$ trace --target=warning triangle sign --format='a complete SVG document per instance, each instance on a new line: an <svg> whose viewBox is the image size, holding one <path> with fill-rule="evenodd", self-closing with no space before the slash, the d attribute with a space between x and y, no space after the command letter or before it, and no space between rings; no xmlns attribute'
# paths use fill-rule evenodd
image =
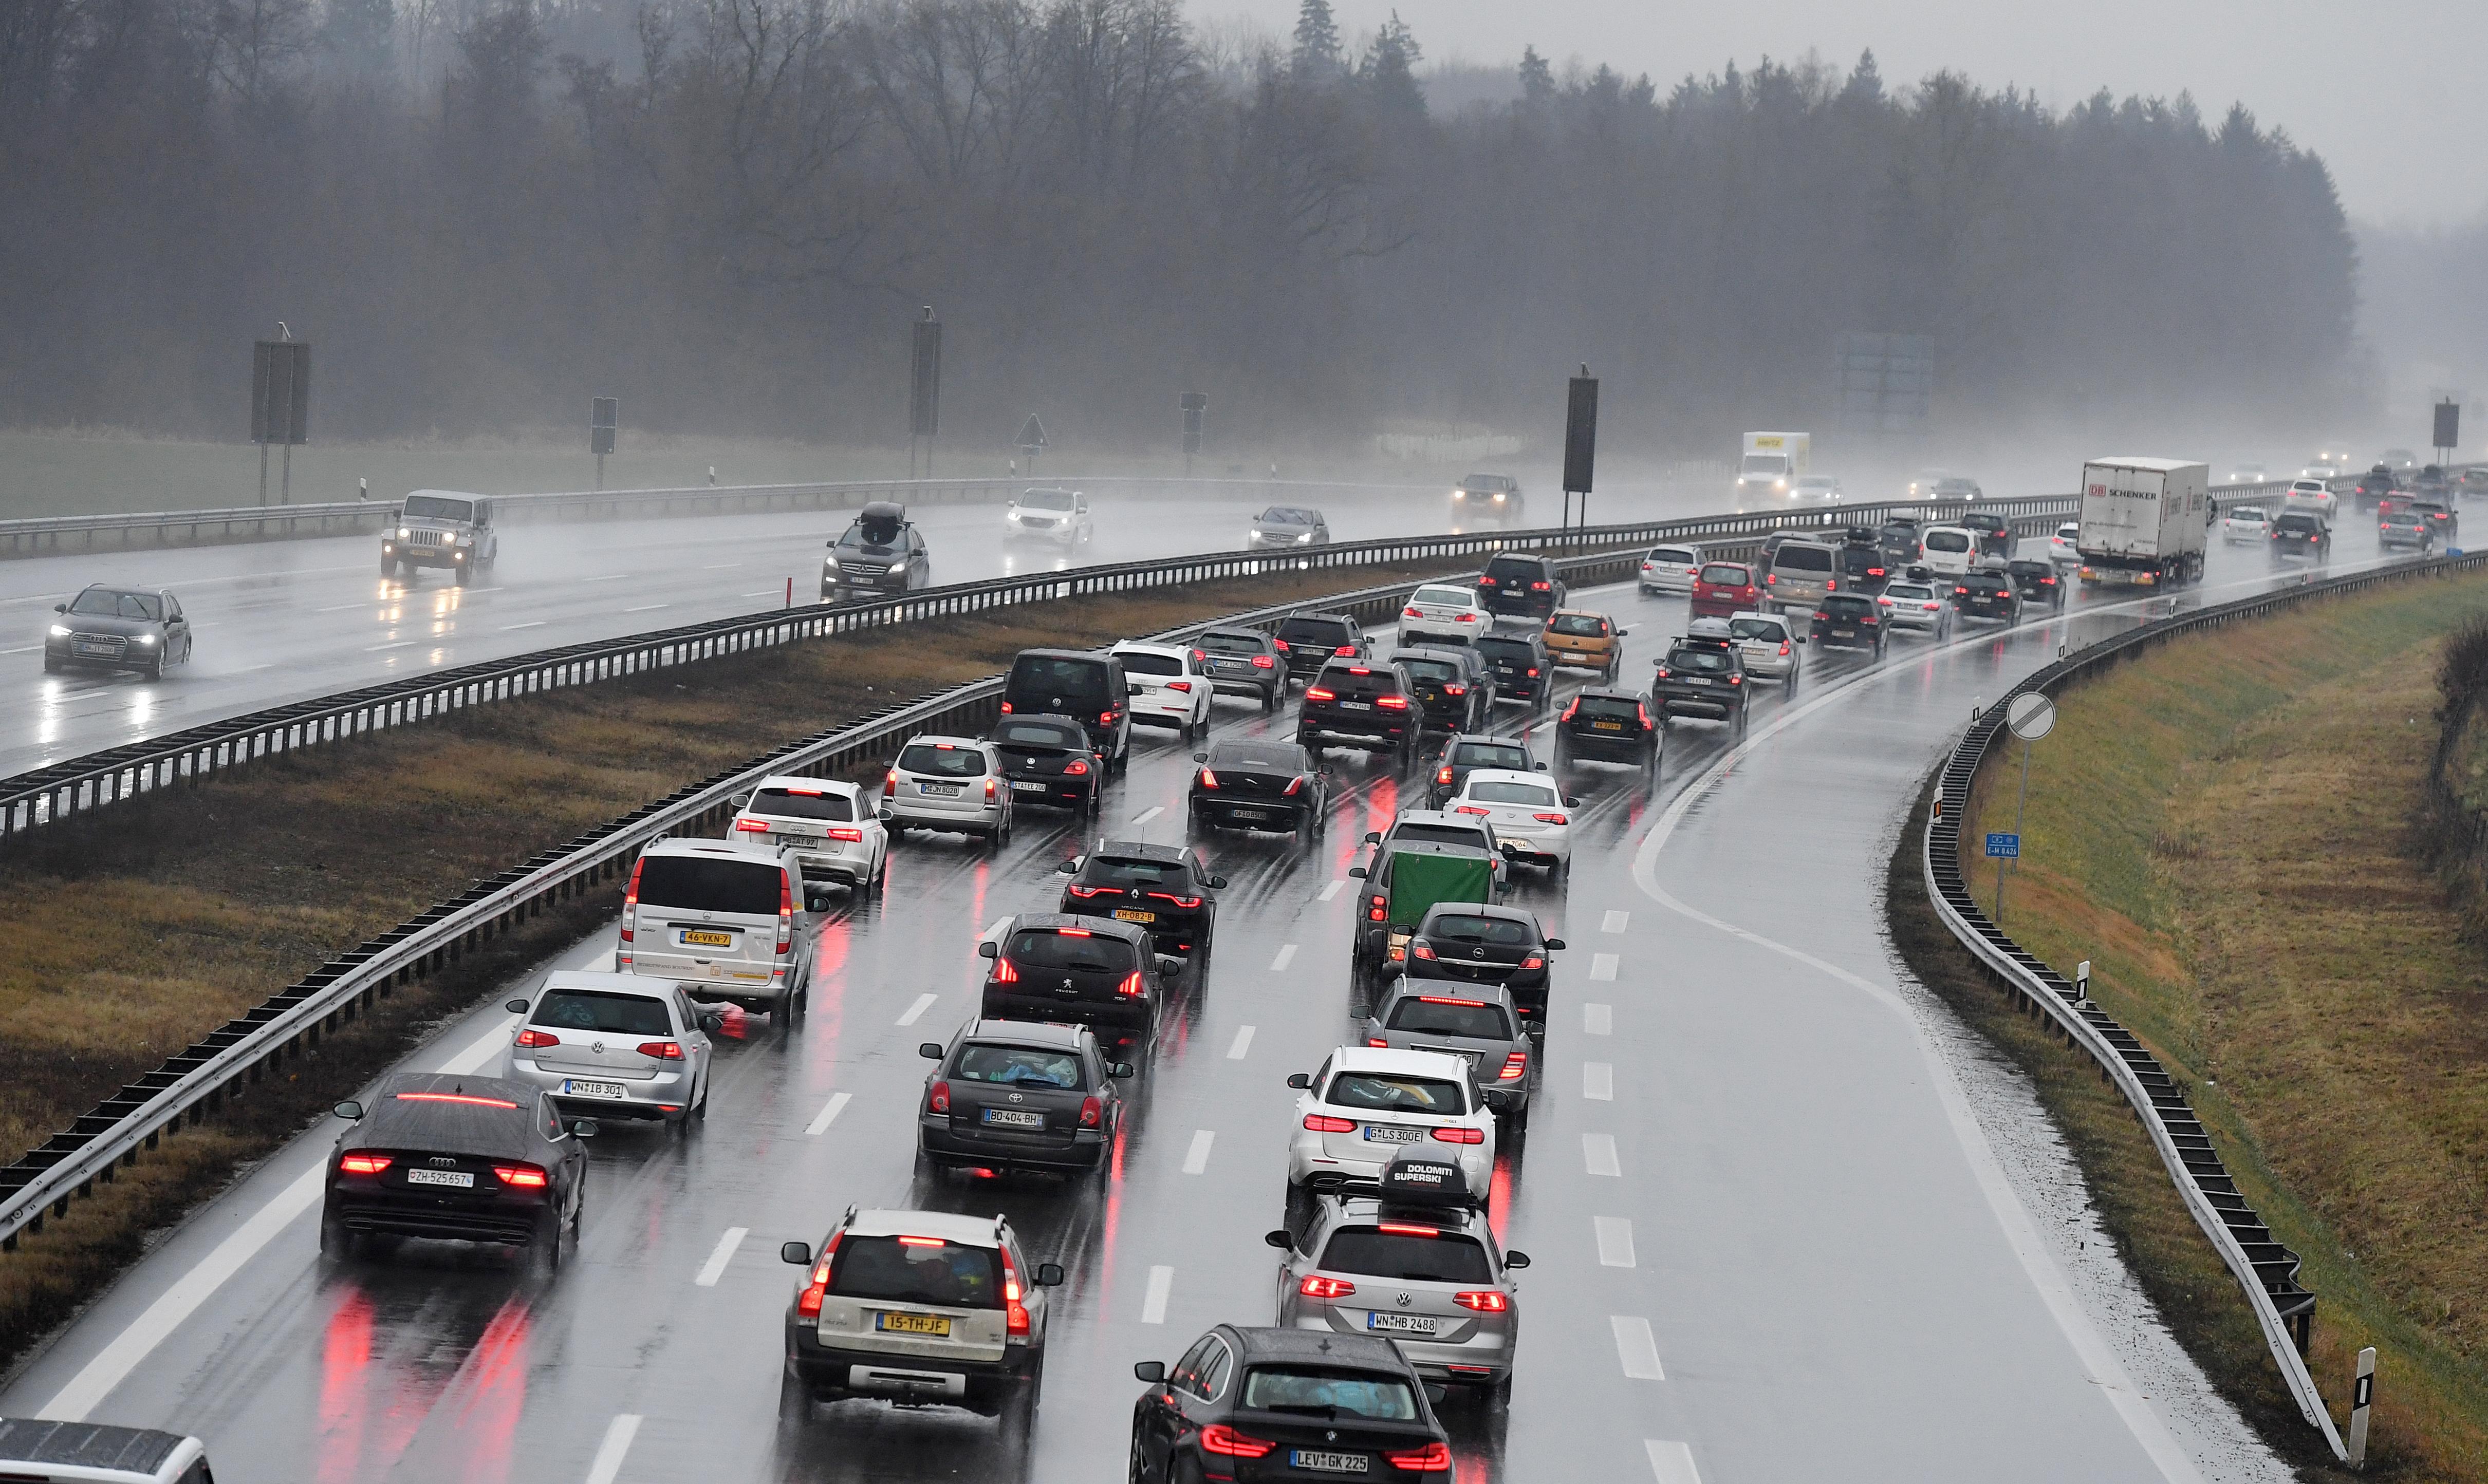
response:
<svg viewBox="0 0 2488 1484"><path fill-rule="evenodd" d="M1030 450L1041 449L1047 446L1047 438L1038 417L1032 412L1022 427L1015 441L1015 446Z"/></svg>

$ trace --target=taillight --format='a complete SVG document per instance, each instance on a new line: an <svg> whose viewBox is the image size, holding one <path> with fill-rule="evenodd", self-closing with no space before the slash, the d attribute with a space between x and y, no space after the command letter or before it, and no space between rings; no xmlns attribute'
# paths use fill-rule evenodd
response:
<svg viewBox="0 0 2488 1484"><path fill-rule="evenodd" d="M1247 1458L1258 1458L1274 1450L1276 1443L1240 1433L1228 1424L1212 1423L1200 1433L1200 1446L1203 1452L1217 1455Z"/></svg>
<svg viewBox="0 0 2488 1484"><path fill-rule="evenodd" d="M377 1176L390 1166L393 1161L389 1156L358 1152L347 1154L341 1158L338 1167L341 1173Z"/></svg>
<svg viewBox="0 0 2488 1484"><path fill-rule="evenodd" d="M1767 574L1764 580L1765 585L1775 585L1776 578L1775 574Z"/></svg>
<svg viewBox="0 0 2488 1484"><path fill-rule="evenodd" d="M1021 978L1015 965L1006 956L997 957L994 980L998 983L1015 983Z"/></svg>
<svg viewBox="0 0 2488 1484"><path fill-rule="evenodd" d="M1145 994L1145 987L1140 971L1135 969L1118 982L1117 989L1118 994L1129 997L1137 997Z"/></svg>
<svg viewBox="0 0 2488 1484"><path fill-rule="evenodd" d="M1305 693L1305 700L1328 702L1335 699L1335 693L1329 689L1316 686L1309 687Z"/></svg>
<svg viewBox="0 0 2488 1484"><path fill-rule="evenodd" d="M548 1176L543 1168L529 1164L493 1165L494 1173L505 1187L516 1189L540 1190L548 1187Z"/></svg>
<svg viewBox="0 0 2488 1484"><path fill-rule="evenodd" d="M640 878L645 859L635 861L624 903L618 940L628 944L634 940L636 910L638 900Z"/></svg>
<svg viewBox="0 0 2488 1484"><path fill-rule="evenodd" d="M1300 793L1304 781L1303 776L1299 775L1291 780L1283 792L1284 796L1294 796Z"/></svg>
<svg viewBox="0 0 2488 1484"><path fill-rule="evenodd" d="M1540 672L1538 668L1534 667L1530 667L1527 671L1528 676L1534 678L1539 676Z"/></svg>
<svg viewBox="0 0 2488 1484"><path fill-rule="evenodd" d="M1354 1120L1319 1114L1308 1114L1303 1120L1303 1127L1310 1132L1332 1134L1352 1132L1358 1127Z"/></svg>
<svg viewBox="0 0 2488 1484"><path fill-rule="evenodd" d="M896 780L895 770L891 770L886 772L884 788L884 795L886 798L894 796ZM1004 706L1004 711L1008 712L1008 707Z"/></svg>
<svg viewBox="0 0 2488 1484"><path fill-rule="evenodd" d="M1088 765L1085 759L1075 759L1068 763L1062 770L1064 776L1085 776L1089 770Z"/></svg>
<svg viewBox="0 0 2488 1484"><path fill-rule="evenodd" d="M1389 1043L1385 1038L1369 1037L1366 1044L1371 1048L1379 1048L1388 1049Z"/></svg>
<svg viewBox="0 0 2488 1484"><path fill-rule="evenodd" d="M1300 1280L1299 1293L1305 1297L1332 1300L1352 1296L1356 1291L1356 1286L1351 1280L1310 1274Z"/></svg>
<svg viewBox="0 0 2488 1484"><path fill-rule="evenodd" d="M1273 639L1273 648L1281 654L1290 653L1290 647L1287 642L1283 640Z"/></svg>
<svg viewBox="0 0 2488 1484"><path fill-rule="evenodd" d="M821 1308L834 1254L843 1234L842 1230L833 1235L821 1253L808 1278L806 1285L799 1296L798 1312L803 1317L817 1319Z"/></svg>
<svg viewBox="0 0 2488 1484"><path fill-rule="evenodd" d="M637 1053L654 1058L679 1061L684 1059L684 1053L679 1044L672 1041L653 1041L639 1044L636 1049Z"/></svg>
<svg viewBox="0 0 2488 1484"><path fill-rule="evenodd" d="M1518 966L1524 970L1539 969L1544 967L1544 961L1542 957L1531 956L1523 959Z"/></svg>
<svg viewBox="0 0 2488 1484"><path fill-rule="evenodd" d="M1465 1127L1444 1127L1434 1129L1431 1135L1435 1140L1458 1145L1475 1145L1484 1143L1484 1135L1482 1130Z"/></svg>
<svg viewBox="0 0 2488 1484"><path fill-rule="evenodd" d="M1094 1129L1102 1126L1102 1101L1095 1096L1084 1098L1079 1114L1079 1127Z"/></svg>
<svg viewBox="0 0 2488 1484"><path fill-rule="evenodd" d="M1454 782L1454 771L1452 768L1447 766L1439 769L1436 775L1436 783L1443 786L1451 786Z"/></svg>
<svg viewBox="0 0 2488 1484"><path fill-rule="evenodd" d="M1658 680L1664 680L1670 678L1671 672L1665 665L1655 667L1654 678Z"/></svg>
<svg viewBox="0 0 2488 1484"><path fill-rule="evenodd" d="M766 821L740 817L735 823L735 829L740 832L767 833L771 826Z"/></svg>
<svg viewBox="0 0 2488 1484"><path fill-rule="evenodd" d="M1406 696L1395 695L1380 695L1375 698L1375 703L1380 709L1398 711L1406 711L1410 705Z"/></svg>
<svg viewBox="0 0 2488 1484"><path fill-rule="evenodd" d="M1560 722L1569 722L1574 719L1578 710L1579 702L1577 696L1574 701L1569 704L1559 717Z"/></svg>
<svg viewBox="0 0 2488 1484"><path fill-rule="evenodd" d="M1444 686L1444 693L1449 696L1464 696L1467 692L1466 685L1456 684L1451 684Z"/></svg>
<svg viewBox="0 0 2488 1484"><path fill-rule="evenodd" d="M1165 901L1181 910L1196 910L1203 903L1201 897L1188 897L1157 892L1147 893L1150 898Z"/></svg>
<svg viewBox="0 0 2488 1484"><path fill-rule="evenodd" d="M946 1079L934 1081L929 1087L927 1107L930 1112L947 1114L950 1107L950 1089Z"/></svg>
<svg viewBox="0 0 2488 1484"><path fill-rule="evenodd" d="M1654 723L1647 710L1646 704L1637 702L1636 709L1641 726L1646 731L1652 729Z"/></svg>
<svg viewBox="0 0 2488 1484"><path fill-rule="evenodd" d="M1006 1334L1025 1337L1031 1333L1031 1319L1025 1304L1016 1266L1006 1246L1001 1252L1004 1269L1005 1288Z"/></svg>
<svg viewBox="0 0 2488 1484"><path fill-rule="evenodd" d="M1166 683L1165 688L1188 694L1192 687L1190 680L1178 680Z"/></svg>
<svg viewBox="0 0 2488 1484"><path fill-rule="evenodd" d="M1778 655L1785 658L1791 654L1791 644L1784 642L1778 646Z"/></svg>
<svg viewBox="0 0 2488 1484"><path fill-rule="evenodd" d="M1355 656L1356 652L1353 646L1339 646L1334 651L1334 656L1346 658Z"/></svg>
<svg viewBox="0 0 2488 1484"><path fill-rule="evenodd" d="M1200 772L1200 785L1205 789L1216 790L1220 786L1213 770L1204 767Z"/></svg>
<svg viewBox="0 0 2488 1484"><path fill-rule="evenodd" d="M1541 592L1551 591L1551 585L1546 581L1536 581L1531 584L1532 590Z"/></svg>
<svg viewBox="0 0 2488 1484"><path fill-rule="evenodd" d="M1515 1051L1509 1054L1499 1076L1499 1080L1511 1081L1518 1079L1525 1076L1527 1063L1526 1053Z"/></svg>
<svg viewBox="0 0 2488 1484"><path fill-rule="evenodd" d="M1741 684L1741 675L1733 675L1728 678L1728 683L1733 686L1738 686Z"/></svg>
<svg viewBox="0 0 2488 1484"><path fill-rule="evenodd" d="M1013 704L1005 700L1001 705L1000 709L1002 714L1012 714L1014 711Z"/></svg>
<svg viewBox="0 0 2488 1484"><path fill-rule="evenodd" d="M1369 906L1369 920L1377 922L1385 920L1385 898L1377 896L1371 899Z"/></svg>
<svg viewBox="0 0 2488 1484"><path fill-rule="evenodd" d="M1387 1461L1394 1468L1403 1470L1425 1472L1447 1471L1452 1468L1447 1443L1438 1440L1428 1442L1423 1449L1386 1454Z"/></svg>
<svg viewBox="0 0 2488 1484"><path fill-rule="evenodd" d="M1108 711L1100 714L1098 724L1102 726L1111 726L1117 721L1117 713L1113 711Z"/></svg>
<svg viewBox="0 0 2488 1484"><path fill-rule="evenodd" d="M1422 940L1418 940L1410 945L1409 953L1416 959L1430 962L1436 960L1437 956L1430 946Z"/></svg>
<svg viewBox="0 0 2488 1484"><path fill-rule="evenodd" d="M984 789L984 796L987 802L994 802L998 796L998 780L990 776L985 780Z"/></svg>
<svg viewBox="0 0 2488 1484"><path fill-rule="evenodd" d="M780 904L778 911L779 919L776 951L781 957L791 952L793 903L790 875L781 869L780 876Z"/></svg>
<svg viewBox="0 0 2488 1484"><path fill-rule="evenodd" d="M1273 657L1265 655L1252 657L1252 667L1262 669L1270 669L1275 667L1275 661Z"/></svg>
<svg viewBox="0 0 2488 1484"><path fill-rule="evenodd" d="M1467 1291L1456 1293L1453 1301L1463 1307L1482 1313L1500 1313L1508 1310L1508 1300L1506 1295L1499 1291Z"/></svg>
<svg viewBox="0 0 2488 1484"><path fill-rule="evenodd" d="M1481 817L1490 817L1490 811L1485 808L1473 805L1462 804L1456 807L1453 812L1464 815L1469 815Z"/></svg>
<svg viewBox="0 0 2488 1484"><path fill-rule="evenodd" d="M1068 893L1074 897L1085 900L1106 895L1116 894L1119 888L1109 886L1085 886L1074 883L1066 886Z"/></svg>
<svg viewBox="0 0 2488 1484"><path fill-rule="evenodd" d="M1422 618L1424 615L1418 607L1412 605L1403 609L1403 617L1414 618Z"/></svg>
<svg viewBox="0 0 2488 1484"><path fill-rule="evenodd" d="M514 1042L515 1047L527 1049L561 1045L559 1037L552 1033L524 1027L518 1034Z"/></svg>

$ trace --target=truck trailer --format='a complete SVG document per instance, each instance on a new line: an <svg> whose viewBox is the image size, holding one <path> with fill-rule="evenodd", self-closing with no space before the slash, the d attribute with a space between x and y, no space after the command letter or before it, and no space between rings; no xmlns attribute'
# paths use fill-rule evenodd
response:
<svg viewBox="0 0 2488 1484"><path fill-rule="evenodd" d="M2077 543L2079 580L2084 588L2112 584L2170 586L2198 580L2202 576L2206 540L2213 514L2207 463L2147 457L2110 457L2089 461L2083 465Z"/></svg>

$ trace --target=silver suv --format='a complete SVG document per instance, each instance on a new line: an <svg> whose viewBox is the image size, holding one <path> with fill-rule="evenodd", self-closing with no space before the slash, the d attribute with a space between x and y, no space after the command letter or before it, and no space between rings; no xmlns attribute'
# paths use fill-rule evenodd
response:
<svg viewBox="0 0 2488 1484"><path fill-rule="evenodd" d="M1839 554L1835 546L1812 541L1790 541L1779 546L1769 560L1764 601L1767 606L1785 611L1812 612L1828 593L1838 590Z"/></svg>
<svg viewBox="0 0 2488 1484"><path fill-rule="evenodd" d="M458 585L466 586L474 573L494 569L497 559L497 536L493 526L492 501L482 496L440 490L416 490L406 496L395 524L383 530L380 568L382 577L405 576L421 566L452 569Z"/></svg>
<svg viewBox="0 0 2488 1484"><path fill-rule="evenodd" d="M1006 1430L1025 1436L1033 1423L1039 1401L1052 1288L1063 1282L1063 1270L1054 1262L1032 1266L1006 1218L903 1210L861 1211L851 1206L816 1253L801 1241L780 1247L782 1261L811 1269L786 1311L780 1417L807 1419L811 1403L852 1396L878 1397L907 1406L947 1405L1003 1418Z"/></svg>
<svg viewBox="0 0 2488 1484"><path fill-rule="evenodd" d="M1004 774L1000 754L991 742L960 737L921 736L907 742L887 773L881 810L893 837L912 827L966 833L998 849L1011 837L1013 792Z"/></svg>

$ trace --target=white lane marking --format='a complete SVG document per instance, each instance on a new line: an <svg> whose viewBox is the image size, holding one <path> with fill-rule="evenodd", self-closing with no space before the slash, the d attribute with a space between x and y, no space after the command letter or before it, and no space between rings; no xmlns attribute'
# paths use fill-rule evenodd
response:
<svg viewBox="0 0 2488 1484"><path fill-rule="evenodd" d="M1159 1325L1164 1323L1174 1271L1172 1266L1151 1266L1142 1314L1143 1324Z"/></svg>
<svg viewBox="0 0 2488 1484"><path fill-rule="evenodd" d="M1619 955L1611 953L1599 953L1594 955L1590 977L1594 981L1614 981L1617 977L1617 972L1620 963Z"/></svg>
<svg viewBox="0 0 2488 1484"><path fill-rule="evenodd" d="M37 1413L54 1420L81 1421L115 1389L143 1359L284 1229L321 1200L328 1173L325 1158L296 1178L137 1317Z"/></svg>
<svg viewBox="0 0 2488 1484"><path fill-rule="evenodd" d="M765 590L758 590L738 595L743 598L782 596L782 589L774 588Z"/></svg>
<svg viewBox="0 0 2488 1484"><path fill-rule="evenodd" d="M33 653L42 648L40 644L1 650L0 655L16 655Z"/></svg>
<svg viewBox="0 0 2488 1484"><path fill-rule="evenodd" d="M822 1109L805 1131L807 1135L818 1136L826 1131L851 1100L851 1093L840 1092L832 1096Z"/></svg>
<svg viewBox="0 0 2488 1484"><path fill-rule="evenodd" d="M1626 930L1630 914L1626 911L1620 910L1608 910L1603 915L1600 931L1607 934L1624 934Z"/></svg>
<svg viewBox="0 0 2488 1484"><path fill-rule="evenodd" d="M1611 1063L1592 1061L1583 1064L1583 1098L1593 1101L1613 1101L1613 1071Z"/></svg>
<svg viewBox="0 0 2488 1484"><path fill-rule="evenodd" d="M502 631L511 631L541 627L545 627L548 621L530 621L526 622L502 626Z"/></svg>
<svg viewBox="0 0 2488 1484"><path fill-rule="evenodd" d="M625 608L622 612L626 614L630 614L653 611L670 606L670 603L655 603Z"/></svg>
<svg viewBox="0 0 2488 1484"><path fill-rule="evenodd" d="M586 1484L614 1484L642 1418L640 1414L622 1414L616 1415L608 1425L586 1476Z"/></svg>
<svg viewBox="0 0 2488 1484"><path fill-rule="evenodd" d="M1584 1134L1581 1137L1587 1174L1594 1176L1621 1177L1621 1169L1614 1135L1605 1134Z"/></svg>
<svg viewBox="0 0 2488 1484"><path fill-rule="evenodd" d="M614 580L620 580L630 575L629 574L614 574L578 579L583 582L599 582Z"/></svg>
<svg viewBox="0 0 2488 1484"><path fill-rule="evenodd" d="M748 1228L737 1226L726 1229L694 1279L696 1286L714 1287L748 1233Z"/></svg>
<svg viewBox="0 0 2488 1484"><path fill-rule="evenodd" d="M518 1022L518 1017L505 1017L497 1020L491 1029L477 1037L439 1067L440 1072L453 1075L470 1074L479 1070L509 1048L512 1036L512 1029Z"/></svg>
<svg viewBox="0 0 2488 1484"><path fill-rule="evenodd" d="M927 993L919 995L912 1005L895 1022L900 1026L908 1026L914 1024L939 998L939 994Z"/></svg>
<svg viewBox="0 0 2488 1484"><path fill-rule="evenodd" d="M1272 972L1284 972L1291 962L1297 951L1298 944L1290 943L1284 945L1276 955L1270 966Z"/></svg>
<svg viewBox="0 0 2488 1484"><path fill-rule="evenodd" d="M1591 1002L1583 1004L1584 1034L1602 1036L1612 1034L1612 1006L1601 1003Z"/></svg>
<svg viewBox="0 0 2488 1484"><path fill-rule="evenodd" d="M723 563L721 564L705 564L701 570L711 571L723 570L731 570L739 568L742 564L738 563Z"/></svg>
<svg viewBox="0 0 2488 1484"><path fill-rule="evenodd" d="M419 640L407 640L366 647L364 653L375 653L390 651L401 648L411 647L423 642Z"/></svg>
<svg viewBox="0 0 2488 1484"><path fill-rule="evenodd" d="M328 614L372 605L373 599L337 605L317 608L313 611L317 614Z"/></svg>
<svg viewBox="0 0 2488 1484"><path fill-rule="evenodd" d="M1661 1381L1665 1379L1650 1323L1643 1316L1610 1316L1611 1329L1624 1374L1629 1379Z"/></svg>
<svg viewBox="0 0 2488 1484"><path fill-rule="evenodd" d="M1163 805L1153 806L1140 814L1132 817L1128 823L1133 826L1144 825L1163 812Z"/></svg>
<svg viewBox="0 0 2488 1484"><path fill-rule="evenodd" d="M1602 1266L1627 1269L1637 1267L1631 1220L1623 1218L1597 1217L1593 1219L1599 1259Z"/></svg>
<svg viewBox="0 0 2488 1484"><path fill-rule="evenodd" d="M1228 1059L1245 1059L1255 1035L1255 1026L1247 1024L1239 1027L1228 1053Z"/></svg>
<svg viewBox="0 0 2488 1484"><path fill-rule="evenodd" d="M1198 1130L1194 1134L1182 1166L1182 1172L1189 1175L1203 1174L1215 1137L1215 1131Z"/></svg>
<svg viewBox="0 0 2488 1484"><path fill-rule="evenodd" d="M1681 1441L1645 1440L1646 1451L1654 1476L1655 1484L1703 1484L1687 1444Z"/></svg>
<svg viewBox="0 0 2488 1484"><path fill-rule="evenodd" d="M1319 901L1328 902L1334 900L1347 883L1347 879L1343 878L1330 881L1318 895Z"/></svg>
<svg viewBox="0 0 2488 1484"><path fill-rule="evenodd" d="M483 587L468 587L457 590L461 597L471 597L503 590L500 585Z"/></svg>

